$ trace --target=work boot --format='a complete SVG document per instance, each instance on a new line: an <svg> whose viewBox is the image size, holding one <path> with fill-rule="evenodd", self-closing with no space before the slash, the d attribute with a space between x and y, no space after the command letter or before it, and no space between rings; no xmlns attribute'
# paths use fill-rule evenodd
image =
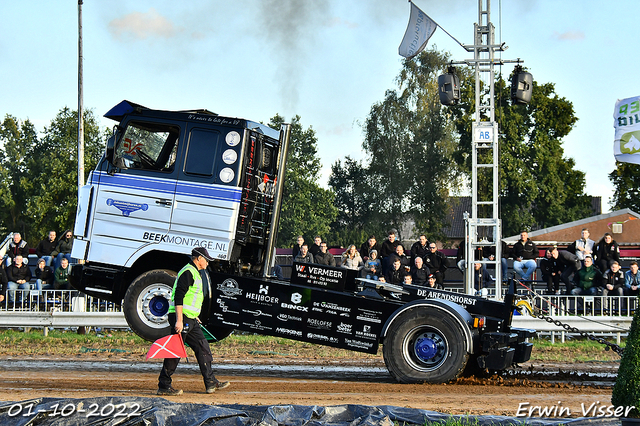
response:
<svg viewBox="0 0 640 426"><path fill-rule="evenodd" d="M222 381L224 382L216 382L214 385L207 387L206 392L208 394L214 393L217 389L223 389L229 386L231 382L227 381Z"/></svg>
<svg viewBox="0 0 640 426"><path fill-rule="evenodd" d="M172 387L170 387L166 389L162 388L158 388L157 393L157 395L173 396L177 396L182 394L184 390L179 389L175 389Z"/></svg>

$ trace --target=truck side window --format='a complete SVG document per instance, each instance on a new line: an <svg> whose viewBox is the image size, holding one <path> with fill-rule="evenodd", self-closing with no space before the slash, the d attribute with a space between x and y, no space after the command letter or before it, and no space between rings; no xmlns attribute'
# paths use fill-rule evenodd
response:
<svg viewBox="0 0 640 426"><path fill-rule="evenodd" d="M193 175L197 175L205 177L209 177L213 176L217 157L218 157L218 143L220 136L220 132L196 128L191 130L189 135L188 148L185 166L185 173Z"/></svg>
<svg viewBox="0 0 640 426"><path fill-rule="evenodd" d="M179 127L169 124L141 122L129 122L116 150L115 165L122 169L138 169L168 172L172 171L175 164L179 134Z"/></svg>

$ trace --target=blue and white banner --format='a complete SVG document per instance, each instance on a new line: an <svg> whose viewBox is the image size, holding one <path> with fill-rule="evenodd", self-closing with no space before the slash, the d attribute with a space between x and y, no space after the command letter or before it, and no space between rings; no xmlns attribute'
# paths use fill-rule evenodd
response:
<svg viewBox="0 0 640 426"><path fill-rule="evenodd" d="M401 56L411 59L422 51L425 47L429 39L433 34L437 27L436 23L413 3L411 3L411 11L408 26L398 51Z"/></svg>
<svg viewBox="0 0 640 426"><path fill-rule="evenodd" d="M631 163L640 164L640 96L628 98L616 102L614 113L614 126L615 130L614 153L616 161Z"/></svg>

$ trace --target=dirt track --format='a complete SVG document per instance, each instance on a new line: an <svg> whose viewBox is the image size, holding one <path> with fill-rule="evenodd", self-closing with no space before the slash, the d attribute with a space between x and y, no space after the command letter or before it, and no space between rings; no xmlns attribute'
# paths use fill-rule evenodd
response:
<svg viewBox="0 0 640 426"><path fill-rule="evenodd" d="M367 381L322 379L322 373L310 368L308 377L299 379L300 372L290 378L285 372L279 377L256 377L253 372L217 375L219 379L232 381L232 386L212 395L205 394L201 377L197 371L179 367L174 378L174 386L185 390L184 394L170 399L179 402L195 402L213 404L233 404L280 405L284 404L329 406L343 404L388 405L426 409L445 413L481 415L485 414L515 416L521 403L542 406L560 405L570 409L573 414L581 415L581 404L610 404L611 388L606 386L585 386L575 383L541 383L520 379L461 379L454 384L432 385L427 384L411 385L393 383L387 375L379 380L370 377ZM146 365L144 371L128 371L122 368L92 370L84 366L74 369L35 368L11 367L17 361L4 358L0 370L0 401L22 401L39 397L81 398L103 396L131 396L154 397L160 364ZM255 362L255 359L214 360L221 363ZM287 360L278 359L272 362L287 364ZM101 362L100 357L93 356L90 360ZM107 361L118 361L112 357ZM267 364L271 360L261 360Z"/></svg>

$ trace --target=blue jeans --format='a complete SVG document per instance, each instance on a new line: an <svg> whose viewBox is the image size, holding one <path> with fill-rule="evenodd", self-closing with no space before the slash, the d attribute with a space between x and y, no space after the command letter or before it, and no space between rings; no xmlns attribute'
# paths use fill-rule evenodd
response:
<svg viewBox="0 0 640 426"><path fill-rule="evenodd" d="M593 286L588 289L583 289L579 287L576 287L571 290L571 294L574 295L596 295L597 293L597 286Z"/></svg>
<svg viewBox="0 0 640 426"><path fill-rule="evenodd" d="M17 290L30 290L31 287L29 282L24 283L20 284L17 283L9 280L8 285L8 289L7 293L8 301L10 302L14 302L16 292L14 291Z"/></svg>
<svg viewBox="0 0 640 426"><path fill-rule="evenodd" d="M51 266L52 260L53 262L53 257L51 256L42 256L42 259L45 260L45 265L47 266Z"/></svg>
<svg viewBox="0 0 640 426"><path fill-rule="evenodd" d="M532 259L527 259L529 260L525 260L519 261L515 260L513 264L514 269L523 280L530 280L533 273L536 269L537 265L536 261ZM523 268L527 268L526 272L524 272Z"/></svg>

